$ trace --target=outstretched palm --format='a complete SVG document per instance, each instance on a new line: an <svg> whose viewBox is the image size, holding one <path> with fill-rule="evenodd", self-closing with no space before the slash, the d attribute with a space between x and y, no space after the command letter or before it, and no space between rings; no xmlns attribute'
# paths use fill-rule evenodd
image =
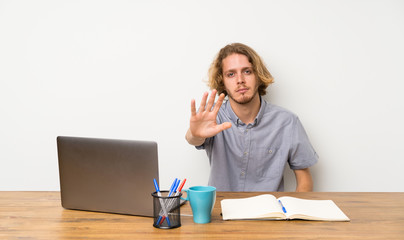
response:
<svg viewBox="0 0 404 240"><path fill-rule="evenodd" d="M191 111L190 128L191 134L195 137L205 139L214 136L220 132L227 129L231 127L231 123L227 122L217 125L216 118L221 105L222 105L225 95L222 93L219 97L214 107L213 108L215 98L217 91L213 90L207 103L208 92L204 93L198 112L196 110L195 104L195 100L191 100Z"/></svg>

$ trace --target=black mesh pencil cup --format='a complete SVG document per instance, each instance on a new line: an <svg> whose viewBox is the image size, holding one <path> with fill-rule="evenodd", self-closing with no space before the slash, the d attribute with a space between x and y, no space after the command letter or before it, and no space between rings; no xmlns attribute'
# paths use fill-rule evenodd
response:
<svg viewBox="0 0 404 240"><path fill-rule="evenodd" d="M182 193L176 193L171 196L168 196L169 191L161 191L152 193L153 199L153 226L157 228L166 229L176 228L181 226L180 215L180 198L182 195Z"/></svg>

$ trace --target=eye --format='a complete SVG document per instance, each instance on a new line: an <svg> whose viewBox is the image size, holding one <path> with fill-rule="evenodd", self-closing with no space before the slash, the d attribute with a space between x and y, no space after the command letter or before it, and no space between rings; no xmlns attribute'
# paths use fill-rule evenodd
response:
<svg viewBox="0 0 404 240"><path fill-rule="evenodd" d="M249 69L248 69L243 72L247 75L248 75L252 73L253 72Z"/></svg>
<svg viewBox="0 0 404 240"><path fill-rule="evenodd" d="M234 77L234 73L233 72L229 72L228 74L227 72L227 77L232 78L230 77Z"/></svg>

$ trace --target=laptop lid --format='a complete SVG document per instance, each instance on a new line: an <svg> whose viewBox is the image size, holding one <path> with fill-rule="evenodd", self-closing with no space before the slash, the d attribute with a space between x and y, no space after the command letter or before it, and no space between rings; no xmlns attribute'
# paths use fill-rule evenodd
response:
<svg viewBox="0 0 404 240"><path fill-rule="evenodd" d="M145 216L153 216L153 201L151 193L155 191L153 182L153 178L158 179L158 154L156 142L148 141L121 140L89 138L58 136L57 140L61 201L64 208L71 209L95 211Z"/></svg>

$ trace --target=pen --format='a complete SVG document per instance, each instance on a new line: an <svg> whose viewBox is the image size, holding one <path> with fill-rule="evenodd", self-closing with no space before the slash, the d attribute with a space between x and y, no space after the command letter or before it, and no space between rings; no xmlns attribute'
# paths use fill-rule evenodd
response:
<svg viewBox="0 0 404 240"><path fill-rule="evenodd" d="M157 220L158 225L160 222L164 221L164 219L167 219L167 223L169 227L170 226L170 222L168 217L168 213L165 206L163 199L159 198L160 204L162 208L164 216L159 215L159 218ZM156 179L153 179L155 188L158 196L161 196L161 191L160 193L159 187L157 183Z"/></svg>
<svg viewBox="0 0 404 240"><path fill-rule="evenodd" d="M286 208L285 208L280 200L277 201L280 203L280 204L284 213L287 213Z"/></svg>
<svg viewBox="0 0 404 240"><path fill-rule="evenodd" d="M162 206L162 209L164 214L165 215L161 216L162 215L161 210L159 215L159 217L157 221L158 224L162 224L163 223L165 219L167 219L167 223L170 227L170 225L168 217L168 211L171 211L169 210L165 210L165 213L164 210L166 205L163 203L162 199L159 200L161 200L160 202ZM170 197L172 194L176 189L178 185L177 183L177 179L179 181L176 177L170 188L168 196ZM167 203L167 207L169 207L170 203L171 202L164 202Z"/></svg>
<svg viewBox="0 0 404 240"><path fill-rule="evenodd" d="M180 185L178 189L178 190L177 194L178 196L181 191L186 181L186 179L184 179Z"/></svg>
<svg viewBox="0 0 404 240"><path fill-rule="evenodd" d="M168 196L171 196L173 192L175 192L176 189L178 185L177 180L178 180L176 177L173 183L170 188Z"/></svg>
<svg viewBox="0 0 404 240"><path fill-rule="evenodd" d="M177 190L174 192L176 192L174 196L179 196L184 185L186 181L186 180L185 178L182 182L178 179L177 184ZM169 210L167 211L172 211L175 206L175 199L173 198L174 199L170 199L168 204L167 207ZM181 184L179 183L181 182Z"/></svg>

